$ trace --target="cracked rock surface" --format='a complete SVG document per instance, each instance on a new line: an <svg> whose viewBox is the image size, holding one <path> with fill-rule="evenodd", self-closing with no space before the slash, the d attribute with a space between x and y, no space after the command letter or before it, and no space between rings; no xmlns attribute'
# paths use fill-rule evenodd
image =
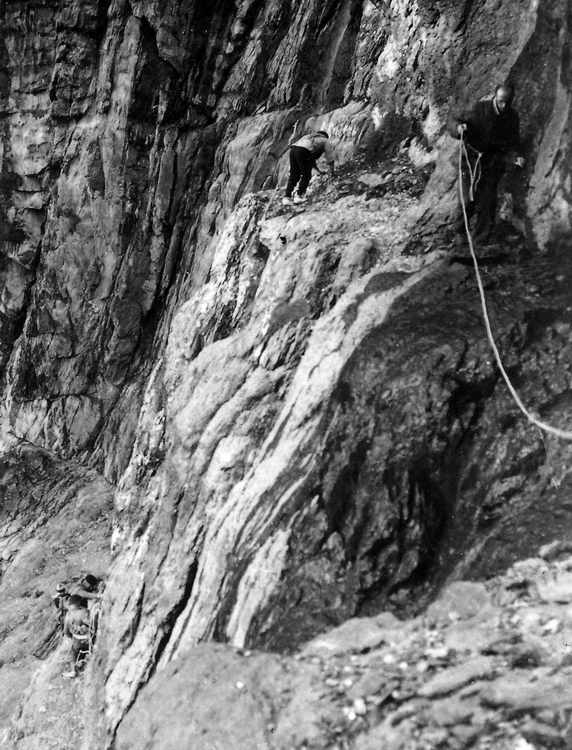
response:
<svg viewBox="0 0 572 750"><path fill-rule="evenodd" d="M545 543L570 541L570 445L544 436L525 422L508 395L490 355L466 248L451 246L450 221L455 212L456 144L444 131L449 112L490 93L491 80L515 81L527 161L524 171L508 170L500 189L503 221L493 245L479 249L492 324L506 365L525 403L542 418L566 429L570 419L570 167L570 10L566 2L303 0L239 0L233 4L144 0L13 0L0 4L0 424L6 488L15 476L24 484L0 504L5 529L0 589L7 625L2 627L0 680L15 652L19 667L2 710L6 738L17 750L54 747L69 708L69 730L59 747L106 750L120 743L168 742L168 726L133 719L166 674L181 701L196 693L200 674L238 670L227 711L253 706L236 649L255 649L256 679L267 693L265 671L287 681L289 670L299 670L310 691L321 684L321 658L332 659L331 694L338 695L337 655L362 633L374 654L378 619L406 618L398 665L432 647L419 623L443 588L460 579L495 622L505 612L488 583ZM473 651L431 662L404 686L390 662L342 707L351 742L437 745L465 741L550 744L549 722L526 685L528 661L515 661L513 677L529 713L530 731L512 725L501 652L487 650L487 629L479 621ZM109 573L98 644L88 671L74 687L61 688L56 652L36 669L19 644L50 623L49 588L93 562ZM306 206L285 208L280 201L288 167L287 143L309 128L328 130L337 148L335 177L313 176ZM282 725L273 720L279 698L262 699L255 737L283 748L335 741L339 710L330 706L320 727L288 691ZM551 665L541 653L535 667L548 695L565 694L566 664ZM303 645L346 623L345 642L328 656L306 656ZM556 608L568 586L562 570L544 591ZM430 703L441 721L416 725L408 712ZM566 719L557 716L552 731L566 742ZM495 720L508 722L498 737L488 729ZM403 715L393 706L404 689ZM370 715L369 694L381 711ZM475 697L462 692L483 683Z"/></svg>
<svg viewBox="0 0 572 750"><path fill-rule="evenodd" d="M117 748L127 750L148 746L167 749L197 744L203 747L286 748L296 747L364 750L385 747L395 750L421 750L466 748L514 750L533 748L570 747L572 692L570 685L572 588L569 584L571 561L565 545L541 548L542 556L522 560L485 584L459 581L446 588L424 615L403 622L386 612L370 618L355 618L311 641L289 658L215 645L197 646L151 679L118 733Z"/></svg>

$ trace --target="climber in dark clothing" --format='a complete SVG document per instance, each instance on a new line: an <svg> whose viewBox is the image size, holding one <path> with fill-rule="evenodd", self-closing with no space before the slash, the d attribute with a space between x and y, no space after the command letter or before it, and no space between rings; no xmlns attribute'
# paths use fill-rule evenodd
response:
<svg viewBox="0 0 572 750"><path fill-rule="evenodd" d="M451 135L459 139L462 135L467 146L468 164L463 160L463 183L462 187L469 220L476 213L476 236L478 240L487 241L494 226L497 204L497 190L501 178L511 157L516 165L523 168L524 160L520 152L519 115L511 106L514 95L513 86L501 85L497 87L493 98L477 102L471 110L455 117L450 127ZM458 231L465 231L462 211L458 221ZM474 180L472 196L470 190L472 178Z"/></svg>
<svg viewBox="0 0 572 750"><path fill-rule="evenodd" d="M79 584L72 593L80 596L88 601L88 603L93 600L100 600L102 595L103 585L103 580L89 573L80 580Z"/></svg>
<svg viewBox="0 0 572 750"><path fill-rule="evenodd" d="M316 162L323 154L330 167L330 173L333 174L335 159L332 147L329 142L329 136L324 130L305 135L290 146L290 173L285 193L284 204L290 204L293 190L298 184L298 194L294 199L294 203L302 203L305 199L305 193L311 178L312 169L316 166Z"/></svg>

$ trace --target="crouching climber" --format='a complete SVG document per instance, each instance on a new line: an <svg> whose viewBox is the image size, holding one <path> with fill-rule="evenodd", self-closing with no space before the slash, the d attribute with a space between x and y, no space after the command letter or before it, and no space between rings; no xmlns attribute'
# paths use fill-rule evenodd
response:
<svg viewBox="0 0 572 750"><path fill-rule="evenodd" d="M301 203L305 201L305 194L311 178L312 169L316 168L319 172L315 162L323 155L330 168L330 175L334 174L335 158L333 148L329 141L329 136L327 132L320 130L303 136L290 146L290 172L284 198L282 202L286 205L292 202L291 197L296 186L298 186L297 195L293 198L293 203Z"/></svg>
<svg viewBox="0 0 572 750"><path fill-rule="evenodd" d="M462 138L466 146L466 154L463 160L462 185L463 197L469 221L475 214L476 222L475 230L477 240L485 242L489 239L495 223L498 186L507 166L511 161L520 167L524 166L524 160L521 154L518 113L512 106L514 88L509 85L498 85L493 98L478 101L471 110L454 116L450 121L449 130L453 137ZM457 231L464 234L464 218L460 206L457 224Z"/></svg>
<svg viewBox="0 0 572 750"><path fill-rule="evenodd" d="M64 622L63 632L64 638L68 641L71 663L71 667L69 671L64 672L63 677L75 678L83 668L91 650L92 635L90 624L90 616L85 599L75 594L69 597Z"/></svg>

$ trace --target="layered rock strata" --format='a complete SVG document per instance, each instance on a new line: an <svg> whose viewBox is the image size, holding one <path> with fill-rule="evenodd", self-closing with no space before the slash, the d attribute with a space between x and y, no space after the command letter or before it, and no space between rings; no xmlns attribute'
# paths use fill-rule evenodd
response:
<svg viewBox="0 0 572 750"><path fill-rule="evenodd" d="M148 745L168 750L184 746L266 748L352 748L356 750L448 748L458 750L469 747L505 750L569 746L572 728L569 719L572 697L570 686L570 559L565 553L559 561L535 557L524 560L485 585L460 581L447 588L424 616L402 623L387 612L370 618L356 618L310 642L292 658L210 644L198 646L153 677L118 733L117 749L130 750Z"/></svg>

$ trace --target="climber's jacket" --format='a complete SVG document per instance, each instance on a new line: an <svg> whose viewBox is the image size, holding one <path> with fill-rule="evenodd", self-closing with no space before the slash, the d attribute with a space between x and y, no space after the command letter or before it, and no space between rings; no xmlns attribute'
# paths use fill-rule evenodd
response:
<svg viewBox="0 0 572 750"><path fill-rule="evenodd" d="M317 133L311 133L303 136L292 144L291 147L305 148L313 157L315 161L323 155L330 167L333 167L335 160L334 150L328 138Z"/></svg>
<svg viewBox="0 0 572 750"><path fill-rule="evenodd" d="M456 114L449 119L448 128L452 137L459 138L457 127L460 123L467 123L466 139L473 148L484 154L506 154L511 151L520 156L521 144L519 129L519 115L511 106L507 106L504 112L498 112L492 99L485 99L477 102L471 110Z"/></svg>

